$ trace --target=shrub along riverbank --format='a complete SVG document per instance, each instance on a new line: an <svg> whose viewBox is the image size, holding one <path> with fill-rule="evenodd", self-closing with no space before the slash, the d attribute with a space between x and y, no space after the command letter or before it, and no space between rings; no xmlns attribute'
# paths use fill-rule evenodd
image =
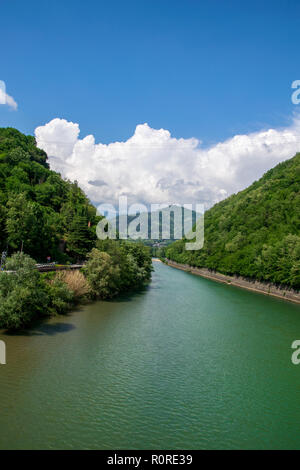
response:
<svg viewBox="0 0 300 470"><path fill-rule="evenodd" d="M151 279L152 264L149 250L141 244L107 240L96 243L98 248L93 248L87 257L87 262L82 270L42 274L37 271L34 260L28 255L23 253L16 253L6 260L6 270L12 270L16 273L0 272L0 329L15 330L28 326L36 319L58 314L64 314L77 304L91 300L112 298L122 292L140 288Z"/></svg>

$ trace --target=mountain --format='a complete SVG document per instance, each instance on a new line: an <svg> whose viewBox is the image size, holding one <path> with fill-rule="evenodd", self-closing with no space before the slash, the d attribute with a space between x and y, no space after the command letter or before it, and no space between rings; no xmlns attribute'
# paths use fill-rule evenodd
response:
<svg viewBox="0 0 300 470"><path fill-rule="evenodd" d="M130 240L130 225L135 233L134 239L140 239L151 243L164 242L169 243L177 239L181 239L184 233L183 229L184 225L192 227L195 223L200 214L199 215L193 210L188 209L178 205L166 205L166 207L151 211L150 208L148 212L142 212L136 215L128 214L129 215L118 214L112 221L112 222L121 236L124 231L124 237L128 236ZM124 229L122 232L121 225Z"/></svg>
<svg viewBox="0 0 300 470"><path fill-rule="evenodd" d="M46 153L37 147L34 137L25 135L13 128L0 128L0 251L7 250L10 254L21 249L37 260L45 262L48 255L52 260L63 261L83 259L96 243L96 225L99 219L96 214L96 210L79 187L76 182L72 183L61 178L59 174L49 169Z"/></svg>
<svg viewBox="0 0 300 470"><path fill-rule="evenodd" d="M226 274L237 275L299 289L300 285L300 152L292 158L278 165L269 171L259 180L246 189L224 200L205 212L204 227L204 245L202 249L197 251L186 251L184 239L175 242L166 249L166 257L175 261L198 267L205 267Z"/></svg>

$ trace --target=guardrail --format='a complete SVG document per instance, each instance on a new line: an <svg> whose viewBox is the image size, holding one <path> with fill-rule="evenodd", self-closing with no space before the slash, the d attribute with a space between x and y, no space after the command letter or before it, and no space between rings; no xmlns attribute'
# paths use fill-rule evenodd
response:
<svg viewBox="0 0 300 470"><path fill-rule="evenodd" d="M64 265L58 265L54 263L48 263L46 264L36 264L36 267L39 272L47 272L64 270L68 270L81 269L84 265L84 264ZM16 273L16 271L8 270L2 270L1 272L7 273L8 274L12 273Z"/></svg>
<svg viewBox="0 0 300 470"><path fill-rule="evenodd" d="M60 265L53 263L48 263L44 264L36 264L36 268L37 268L39 272L45 272L52 271L67 270L80 269L84 266L83 264L65 265Z"/></svg>

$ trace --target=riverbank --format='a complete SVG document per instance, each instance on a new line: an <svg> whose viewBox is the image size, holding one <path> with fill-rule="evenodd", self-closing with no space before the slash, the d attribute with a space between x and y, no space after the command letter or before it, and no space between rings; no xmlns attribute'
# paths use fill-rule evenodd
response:
<svg viewBox="0 0 300 470"><path fill-rule="evenodd" d="M151 279L152 263L149 249L140 244L106 240L103 246L99 243L99 248L94 248L86 256L86 261L84 267L77 265L70 266L74 269L58 266L58 272L38 272L36 262L28 255L24 253L15 253L5 261L6 271L1 272L0 279L0 329L15 330L23 329L31 325L33 321L54 315L66 313L76 305L84 303L88 300L104 299L110 299L120 294L130 292L140 288ZM57 267L52 265L50 269L52 271ZM45 265L47 271L49 266Z"/></svg>
<svg viewBox="0 0 300 470"><path fill-rule="evenodd" d="M240 276L234 276L226 275L203 268L198 268L183 264L167 259L165 261L168 266L183 270L202 277L230 285L271 296L292 302L300 304L300 293L292 289L287 289L281 288L271 283L265 283L254 280L253 281Z"/></svg>

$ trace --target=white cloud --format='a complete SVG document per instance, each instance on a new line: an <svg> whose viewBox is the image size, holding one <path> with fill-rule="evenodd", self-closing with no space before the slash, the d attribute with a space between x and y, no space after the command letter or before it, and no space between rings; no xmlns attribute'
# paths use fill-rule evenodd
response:
<svg viewBox="0 0 300 470"><path fill-rule="evenodd" d="M18 106L16 102L13 97L7 94L4 89L0 86L0 105L7 105L13 109L16 110Z"/></svg>
<svg viewBox="0 0 300 470"><path fill-rule="evenodd" d="M36 128L35 133L38 145L48 153L51 168L60 172L63 176L72 180L77 180L92 201L99 203L108 203L117 204L118 196L127 195L130 202L151 203L203 203L208 207L230 195L246 187L268 170L280 162L293 156L300 148L300 118L295 118L290 126L282 129L271 129L245 135L238 135L208 148L202 148L199 139L174 139L166 129L154 130L146 124L137 125L133 136L124 142L114 142L109 144L95 143L95 138L91 134L79 140L79 125L65 120L57 118L42 126Z"/></svg>

